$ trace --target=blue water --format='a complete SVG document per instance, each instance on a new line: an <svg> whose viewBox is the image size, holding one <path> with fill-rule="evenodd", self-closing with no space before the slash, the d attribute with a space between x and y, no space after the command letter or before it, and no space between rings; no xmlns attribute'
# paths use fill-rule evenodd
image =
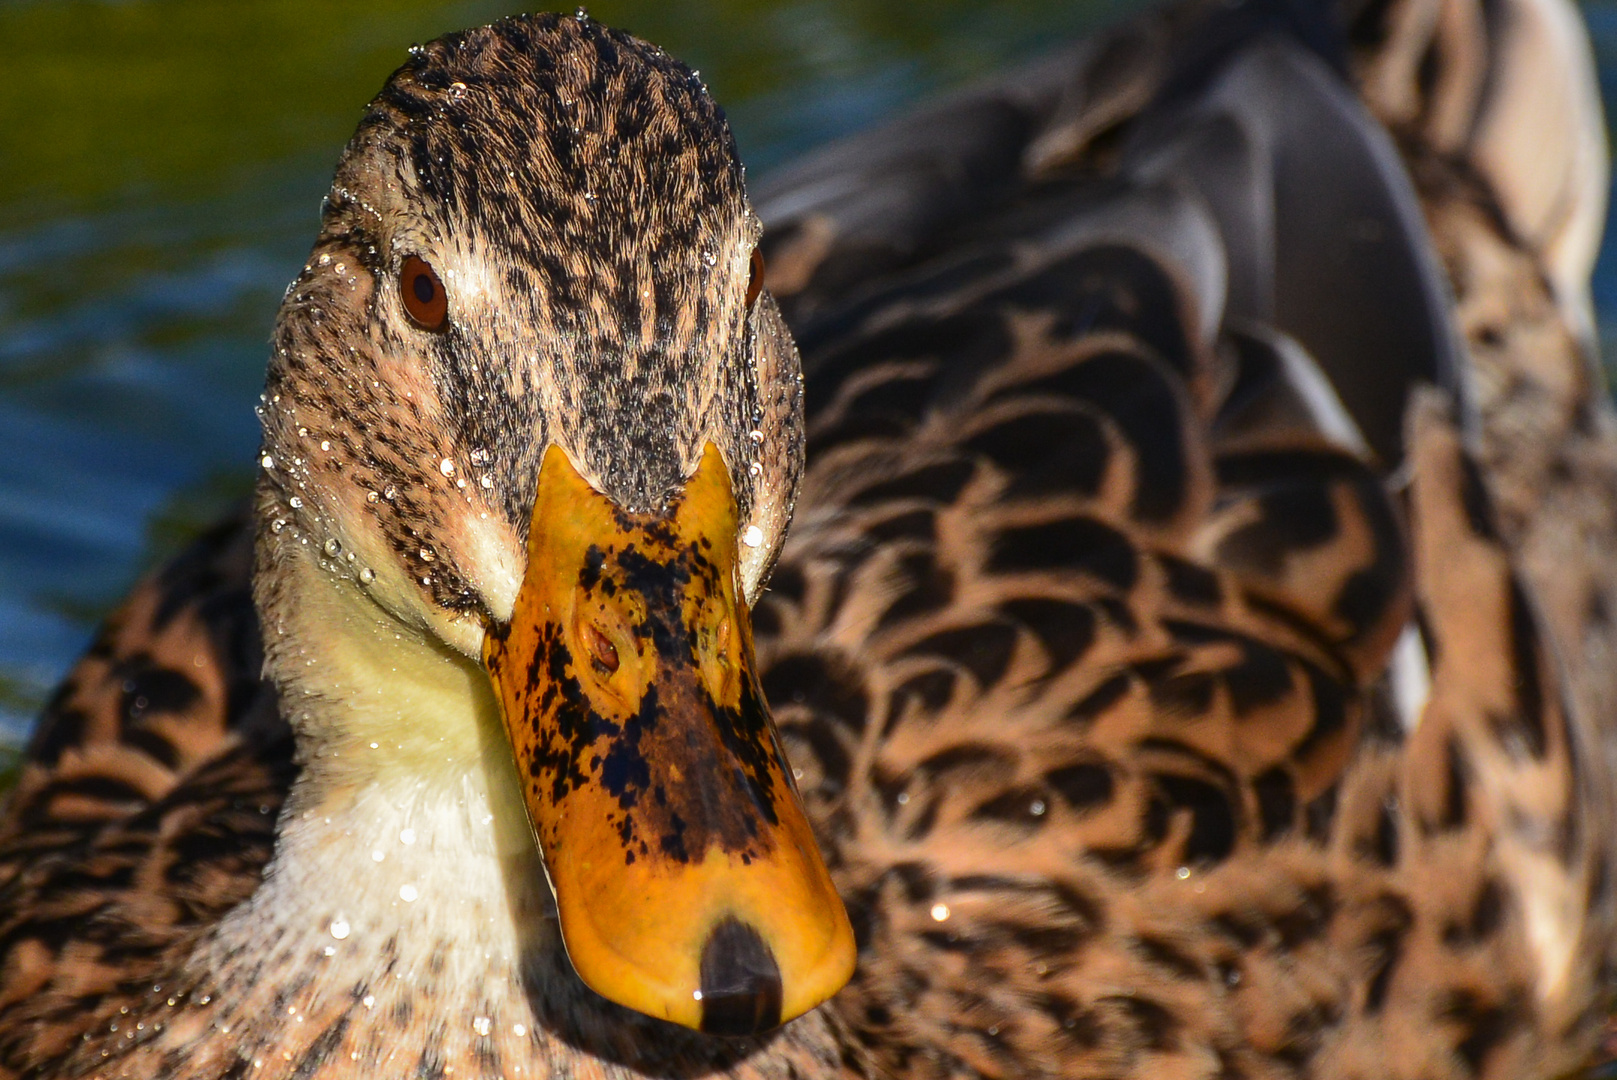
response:
<svg viewBox="0 0 1617 1080"><path fill-rule="evenodd" d="M1617 3L1587 3L1582 8L1594 47L1603 99L1608 119L1608 140L1611 127L1611 119L1617 109ZM1612 336L1617 330L1617 229L1608 221L1593 281L1593 295L1602 330L1602 349L1609 370L1613 370L1613 361L1617 359L1617 340Z"/></svg>
<svg viewBox="0 0 1617 1080"><path fill-rule="evenodd" d="M86 643L93 626L138 575L246 490L257 437L253 413L273 310L308 248L331 167L364 102L415 41L506 13L507 5L483 2L336 0L0 0L0 320L0 741L20 739L44 696ZM928 0L690 0L628 0L590 5L594 16L651 37L698 68L728 111L753 176L824 140L861 128L924 95L1029 56L1125 12L1130 0L1010 0L997 4ZM1608 102L1617 96L1616 3L1588 6ZM1602 317L1617 327L1617 250L1609 233L1595 290Z"/></svg>

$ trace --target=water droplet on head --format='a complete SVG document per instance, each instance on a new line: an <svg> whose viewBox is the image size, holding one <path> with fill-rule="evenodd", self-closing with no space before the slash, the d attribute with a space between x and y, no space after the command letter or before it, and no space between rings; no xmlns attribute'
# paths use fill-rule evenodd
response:
<svg viewBox="0 0 1617 1080"><path fill-rule="evenodd" d="M300 509L303 505L303 501L300 497L294 496L289 499L289 504L292 509Z"/></svg>
<svg viewBox="0 0 1617 1080"><path fill-rule="evenodd" d="M323 545L323 550L328 557L335 557L339 555L341 551L341 543L334 538L328 538Z"/></svg>
<svg viewBox="0 0 1617 1080"><path fill-rule="evenodd" d="M329 928L330 935L337 940L344 940L349 936L350 930L350 925L346 920L339 918L331 922Z"/></svg>
<svg viewBox="0 0 1617 1080"><path fill-rule="evenodd" d="M379 493L375 491L367 491L366 501L373 504L379 501L380 497Z"/></svg>
<svg viewBox="0 0 1617 1080"><path fill-rule="evenodd" d="M942 903L937 903L932 906L930 910L931 917L934 921L941 922L946 921L950 916L950 911L947 905Z"/></svg>
<svg viewBox="0 0 1617 1080"><path fill-rule="evenodd" d="M375 572L370 568L366 567L359 570L358 578L361 583L367 585L372 583L375 578Z"/></svg>
<svg viewBox="0 0 1617 1080"><path fill-rule="evenodd" d="M445 477L452 476L455 471L455 466L452 460L448 458L443 458L439 466L440 471Z"/></svg>
<svg viewBox="0 0 1617 1080"><path fill-rule="evenodd" d="M407 903L412 903L418 898L419 893L416 887L410 884L405 884L400 887L398 895L401 900Z"/></svg>
<svg viewBox="0 0 1617 1080"><path fill-rule="evenodd" d="M274 458L270 455L266 454L261 458L261 464L264 469L273 469L275 464Z"/></svg>
<svg viewBox="0 0 1617 1080"><path fill-rule="evenodd" d="M742 543L749 547L756 547L760 546L763 540L763 534L761 529L755 525L750 525L745 531L742 537Z"/></svg>
<svg viewBox="0 0 1617 1080"><path fill-rule="evenodd" d="M755 443L761 444L764 441L765 437L762 431L754 428L749 434L749 438Z"/></svg>

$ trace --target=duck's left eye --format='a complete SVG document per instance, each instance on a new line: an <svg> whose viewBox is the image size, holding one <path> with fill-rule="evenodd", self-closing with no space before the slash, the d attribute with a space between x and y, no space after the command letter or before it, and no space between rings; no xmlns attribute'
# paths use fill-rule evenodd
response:
<svg viewBox="0 0 1617 1080"><path fill-rule="evenodd" d="M412 320L424 329L435 331L441 329L447 321L447 295L440 279L430 265L416 255L405 258L400 275L400 294L406 311Z"/></svg>
<svg viewBox="0 0 1617 1080"><path fill-rule="evenodd" d="M756 248L752 251L750 276L744 304L750 310L762 290L764 283L765 262L760 250Z"/></svg>

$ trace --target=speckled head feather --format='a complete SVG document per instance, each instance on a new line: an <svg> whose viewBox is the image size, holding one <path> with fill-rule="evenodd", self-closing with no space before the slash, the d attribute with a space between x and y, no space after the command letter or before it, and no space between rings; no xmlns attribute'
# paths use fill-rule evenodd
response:
<svg viewBox="0 0 1617 1080"><path fill-rule="evenodd" d="M801 465L796 351L767 295L747 309L750 257L761 229L745 198L742 170L726 120L695 74L651 45L582 17L517 17L418 47L373 102L338 167L311 262L288 292L277 327L264 413L268 486L285 519L325 542L329 518L369 518L440 608L499 614L501 583L455 562L454 551L482 551L493 566L522 550L542 451L559 443L589 482L628 510L656 509L695 469L708 440L718 446L733 477L742 530L758 527L744 551L743 578L753 595L779 545ZM435 269L448 296L448 321L434 332L410 321L398 293L401 267L413 255ZM357 487L369 501L364 507L329 505Z"/></svg>

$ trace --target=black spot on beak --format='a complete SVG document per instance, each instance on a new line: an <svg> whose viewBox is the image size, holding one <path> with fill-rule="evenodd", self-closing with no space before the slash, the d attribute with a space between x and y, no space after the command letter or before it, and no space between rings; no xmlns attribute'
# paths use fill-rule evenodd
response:
<svg viewBox="0 0 1617 1080"><path fill-rule="evenodd" d="M703 1013L700 1029L713 1035L747 1036L774 1028L781 1023L782 985L778 965L768 946L752 927L734 918L728 918L714 928L703 950L700 971Z"/></svg>

